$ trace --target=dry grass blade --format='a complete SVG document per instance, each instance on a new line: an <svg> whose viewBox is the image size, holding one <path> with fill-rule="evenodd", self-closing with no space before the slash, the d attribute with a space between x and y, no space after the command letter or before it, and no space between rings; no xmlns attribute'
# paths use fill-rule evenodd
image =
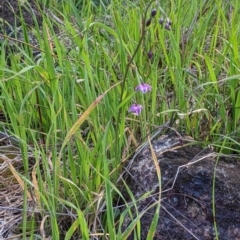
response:
<svg viewBox="0 0 240 240"><path fill-rule="evenodd" d="M11 163L12 160L7 157L6 155L2 154L0 154L0 158L6 162L7 163L10 170L12 174L15 178L21 187L23 191L24 189L24 181L20 178L18 173L17 171ZM31 195L27 190L27 195L29 200L33 200Z"/></svg>
<svg viewBox="0 0 240 240"><path fill-rule="evenodd" d="M48 238L46 238L46 236L44 228L44 224L46 220L49 216L50 215L47 215L42 219L40 227L40 232L42 236L42 239L45 240L51 240Z"/></svg>
<svg viewBox="0 0 240 240"><path fill-rule="evenodd" d="M106 91L101 95L96 98L95 100L87 109L74 124L67 134L62 145L61 152L63 148L64 148L71 138L78 130L79 128L88 117L95 108L101 101L108 92L119 84L122 82L120 82L114 85Z"/></svg>
<svg viewBox="0 0 240 240"><path fill-rule="evenodd" d="M39 162L37 161L34 166L32 172L32 182L34 186L34 190L37 206L38 204L39 209L41 209L41 203L39 191L38 182L36 174L36 168L39 164Z"/></svg>
<svg viewBox="0 0 240 240"><path fill-rule="evenodd" d="M10 239L20 239L20 235L12 236L15 230L23 220L23 202L24 204L23 196L25 190L27 194L27 208L30 215L34 212L32 209L33 197L30 192L24 189L24 181L19 174L23 171L23 161L20 149L16 146L19 142L11 136L7 136L7 141L1 138L0 157L0 185L1 189L0 194L0 238L6 236ZM12 145L12 143L16 143L16 145ZM31 157L31 153L29 153L29 157Z"/></svg>
<svg viewBox="0 0 240 240"><path fill-rule="evenodd" d="M213 158L213 160L216 155L216 153L212 152L214 153L210 153L200 157L192 160L188 163L180 166L178 168L175 176L171 187L167 189L162 191L163 192L167 192L173 189L177 179L178 175L181 170L182 169L186 167L188 167L198 162L208 158Z"/></svg>

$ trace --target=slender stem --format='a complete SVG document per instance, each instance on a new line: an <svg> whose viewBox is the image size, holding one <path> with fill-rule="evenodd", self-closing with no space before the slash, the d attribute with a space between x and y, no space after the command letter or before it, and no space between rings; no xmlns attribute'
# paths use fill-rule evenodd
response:
<svg viewBox="0 0 240 240"><path fill-rule="evenodd" d="M133 61L143 41L147 30L146 29L146 20L148 11L153 2L155 2L155 0L152 0L147 6L144 12L144 14L142 20L142 31L140 39L137 46L135 50L126 67L126 68L121 86L121 91L120 95L119 104L123 101L123 98L124 90L127 78L128 72ZM118 113L116 121L116 154L118 155L119 153L119 129L120 119L122 112L122 108L120 108L118 112ZM116 160L118 157L118 156L116 156Z"/></svg>

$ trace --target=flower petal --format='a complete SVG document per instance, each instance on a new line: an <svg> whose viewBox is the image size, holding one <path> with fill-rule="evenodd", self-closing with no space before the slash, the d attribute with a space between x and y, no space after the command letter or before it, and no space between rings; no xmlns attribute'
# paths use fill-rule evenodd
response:
<svg viewBox="0 0 240 240"><path fill-rule="evenodd" d="M143 83L139 85L135 88L135 91L141 91L142 93L146 93L152 90L152 88L149 84Z"/></svg>
<svg viewBox="0 0 240 240"><path fill-rule="evenodd" d="M141 112L143 108L143 106L139 104L134 103L134 104L131 105L128 111L132 113L134 115L138 116Z"/></svg>

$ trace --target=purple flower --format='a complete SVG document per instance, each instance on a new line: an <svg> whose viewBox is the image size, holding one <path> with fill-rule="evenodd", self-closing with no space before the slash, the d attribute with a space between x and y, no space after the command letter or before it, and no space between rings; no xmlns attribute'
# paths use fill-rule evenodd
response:
<svg viewBox="0 0 240 240"><path fill-rule="evenodd" d="M134 104L131 105L128 111L132 113L134 115L138 116L141 112L143 108L143 106L139 104L134 103Z"/></svg>
<svg viewBox="0 0 240 240"><path fill-rule="evenodd" d="M135 88L135 91L141 91L143 93L148 93L146 92L151 91L152 88L149 84L143 83L139 85Z"/></svg>

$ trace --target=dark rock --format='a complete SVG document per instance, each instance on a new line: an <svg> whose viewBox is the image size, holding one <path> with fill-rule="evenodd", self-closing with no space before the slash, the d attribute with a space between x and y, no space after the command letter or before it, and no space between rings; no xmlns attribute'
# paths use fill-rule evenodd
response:
<svg viewBox="0 0 240 240"><path fill-rule="evenodd" d="M139 214L149 206L158 200L159 193L159 189L161 189L161 208L157 227L155 235L153 239L160 240L191 240L195 239L208 240L215 239L216 232L213 225L216 224L219 237L222 240L240 240L240 163L232 156L217 157L220 156L209 149L204 149L198 146L189 144L194 140L184 137L182 146L179 136L173 135L164 135L152 142L152 146L155 152L161 172L161 188L159 186L156 170L149 146L141 151L137 157L126 166L125 170L126 172L123 178L134 195L135 199L139 199L144 194L151 192L151 194L146 198L137 202L138 212ZM141 239L145 240L148 234L152 219L156 207L153 207L144 214L141 219ZM136 216L136 211L133 206L131 210L133 214L133 218L126 216L122 229L125 231ZM127 192L123 190L123 194L126 199L131 202ZM127 238L133 240L133 233ZM215 207L215 217L213 210L213 204ZM215 173L215 185L214 182L214 171ZM213 183L216 188L213 190Z"/></svg>

